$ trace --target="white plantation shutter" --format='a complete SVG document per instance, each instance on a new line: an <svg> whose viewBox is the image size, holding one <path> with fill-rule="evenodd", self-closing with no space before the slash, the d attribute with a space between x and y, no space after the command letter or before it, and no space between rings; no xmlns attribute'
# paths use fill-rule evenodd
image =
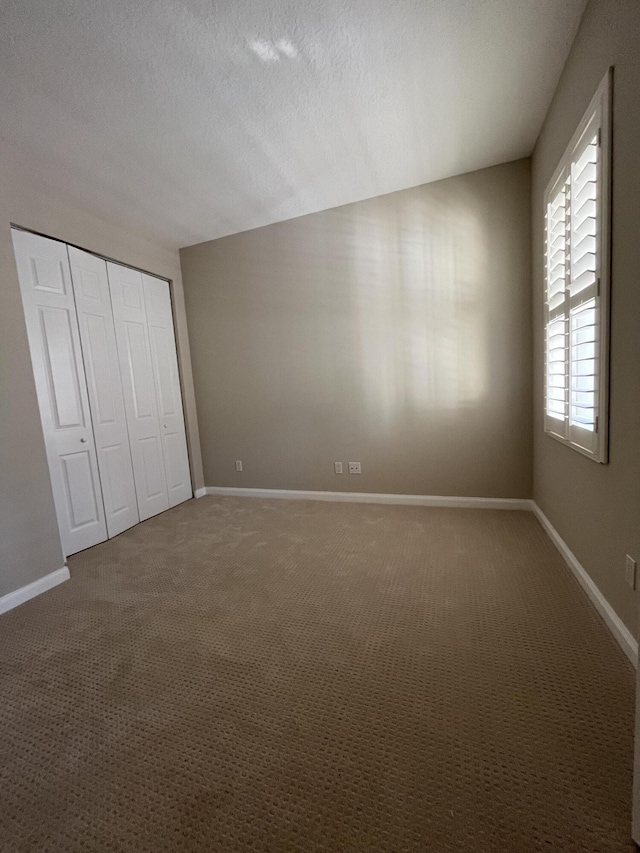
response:
<svg viewBox="0 0 640 853"><path fill-rule="evenodd" d="M557 170L546 194L545 223L545 430L554 437L598 461L606 462L608 367L608 230L609 226L610 78L610 73L602 83Z"/></svg>
<svg viewBox="0 0 640 853"><path fill-rule="evenodd" d="M546 417L558 422L548 425L564 434L567 409L568 375L567 352L566 280L567 270L567 199L568 183L563 173L558 182L557 191L547 206L546 239L546 265L547 269L546 306Z"/></svg>
<svg viewBox="0 0 640 853"><path fill-rule="evenodd" d="M573 156L571 166L571 188L569 236L570 250L569 300L570 304L569 355L570 383L569 406L569 439L590 452L596 451L596 432L599 409L597 396L599 367L598 339L599 309L597 257L598 218L598 178L601 171L599 138L599 129L594 122L586 129L582 141Z"/></svg>

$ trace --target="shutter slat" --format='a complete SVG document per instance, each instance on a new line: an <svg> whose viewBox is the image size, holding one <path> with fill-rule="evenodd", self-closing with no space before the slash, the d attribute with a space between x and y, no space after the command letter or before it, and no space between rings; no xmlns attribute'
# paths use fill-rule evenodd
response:
<svg viewBox="0 0 640 853"><path fill-rule="evenodd" d="M577 362L585 360L590 360L595 358L595 343L593 342L573 344L573 332L572 334L572 358L574 362Z"/></svg>
<svg viewBox="0 0 640 853"><path fill-rule="evenodd" d="M596 220L592 217L587 217L578 224L574 221L573 226L573 239L576 245L583 240L583 237L590 236L595 238L596 232Z"/></svg>
<svg viewBox="0 0 640 853"><path fill-rule="evenodd" d="M588 269L575 279L572 282L571 287L571 291L574 295L578 293L596 282L596 277L595 270Z"/></svg>
<svg viewBox="0 0 640 853"><path fill-rule="evenodd" d="M580 174L587 164L597 162L597 134L591 140L574 165L575 173Z"/></svg>
<svg viewBox="0 0 640 853"><path fill-rule="evenodd" d="M574 314L573 322L573 326L576 330L585 326L594 325L596 321L595 316L595 308L590 307Z"/></svg>
<svg viewBox="0 0 640 853"><path fill-rule="evenodd" d="M583 197L580 205L575 207L572 211L573 218L577 226L581 225L585 218L595 218L596 214L596 204L595 197L588 195Z"/></svg>
<svg viewBox="0 0 640 853"><path fill-rule="evenodd" d="M577 219L579 222L582 218L580 213L587 201L595 201L596 195L596 181L587 181L583 184L579 184L574 181L572 200L572 205L571 209L572 219Z"/></svg>
<svg viewBox="0 0 640 853"><path fill-rule="evenodd" d="M596 260L595 253L590 252L586 252L580 256L572 257L572 280L577 282L586 271L595 274L596 266Z"/></svg>
<svg viewBox="0 0 640 853"><path fill-rule="evenodd" d="M585 377L590 376L595 377L595 359L586 359L576 364L572 374Z"/></svg>
<svg viewBox="0 0 640 853"><path fill-rule="evenodd" d="M571 396L571 401L572 405L593 409L595 404L595 394L591 391L586 392L582 391L572 391Z"/></svg>
<svg viewBox="0 0 640 853"><path fill-rule="evenodd" d="M573 236L575 245L573 249L572 258L574 259L583 257L586 254L593 254L595 258L596 244L595 233L589 233L579 236L575 230ZM595 226L592 230L595 232Z"/></svg>
<svg viewBox="0 0 640 853"><path fill-rule="evenodd" d="M579 186L581 186L587 182L595 182L597 178L597 154L594 155L593 150L588 153L592 156L582 165L580 165L581 160L576 163L575 170L574 183Z"/></svg>

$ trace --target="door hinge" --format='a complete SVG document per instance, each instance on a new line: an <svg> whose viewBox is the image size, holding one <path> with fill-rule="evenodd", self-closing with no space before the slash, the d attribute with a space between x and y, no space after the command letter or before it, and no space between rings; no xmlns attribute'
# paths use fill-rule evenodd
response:
<svg viewBox="0 0 640 853"><path fill-rule="evenodd" d="M601 147L602 143L602 131L600 127L598 129L598 143L597 141L598 147Z"/></svg>
<svg viewBox="0 0 640 853"><path fill-rule="evenodd" d="M595 433L598 433L599 421L599 416L596 416L595 421L594 429Z"/></svg>
<svg viewBox="0 0 640 853"><path fill-rule="evenodd" d="M596 283L596 293L598 297L600 296L601 288L601 281L600 277L598 277Z"/></svg>

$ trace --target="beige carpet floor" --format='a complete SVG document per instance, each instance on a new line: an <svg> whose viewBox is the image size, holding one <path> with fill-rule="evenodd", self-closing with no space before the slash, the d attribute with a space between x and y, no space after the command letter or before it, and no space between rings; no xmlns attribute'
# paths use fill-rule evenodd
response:
<svg viewBox="0 0 640 853"><path fill-rule="evenodd" d="M0 850L6 851L297 851L306 852L497 851L629 851L634 679L632 669L533 516L522 512L476 511L207 497L188 502L70 560L72 580L0 618Z"/></svg>

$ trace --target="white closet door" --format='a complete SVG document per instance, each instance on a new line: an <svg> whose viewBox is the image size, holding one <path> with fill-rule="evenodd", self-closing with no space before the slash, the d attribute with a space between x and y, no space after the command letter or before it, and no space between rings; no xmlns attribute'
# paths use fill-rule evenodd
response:
<svg viewBox="0 0 640 853"><path fill-rule="evenodd" d="M165 280L143 274L143 289L149 332L163 447L166 479L170 506L174 506L192 497L192 490L175 337L169 283Z"/></svg>
<svg viewBox="0 0 640 853"><path fill-rule="evenodd" d="M107 263L108 274L121 375L139 513L141 520L147 519L169 507L155 388L141 273L115 263Z"/></svg>
<svg viewBox="0 0 640 853"><path fill-rule="evenodd" d="M54 499L64 553L69 555L106 540L107 533L77 321L66 244L14 229L13 237L37 392L51 477Z"/></svg>
<svg viewBox="0 0 640 853"><path fill-rule="evenodd" d="M104 260L73 247L68 247L69 256L92 419L108 534L110 538L138 523L139 517L120 374L106 264Z"/></svg>

